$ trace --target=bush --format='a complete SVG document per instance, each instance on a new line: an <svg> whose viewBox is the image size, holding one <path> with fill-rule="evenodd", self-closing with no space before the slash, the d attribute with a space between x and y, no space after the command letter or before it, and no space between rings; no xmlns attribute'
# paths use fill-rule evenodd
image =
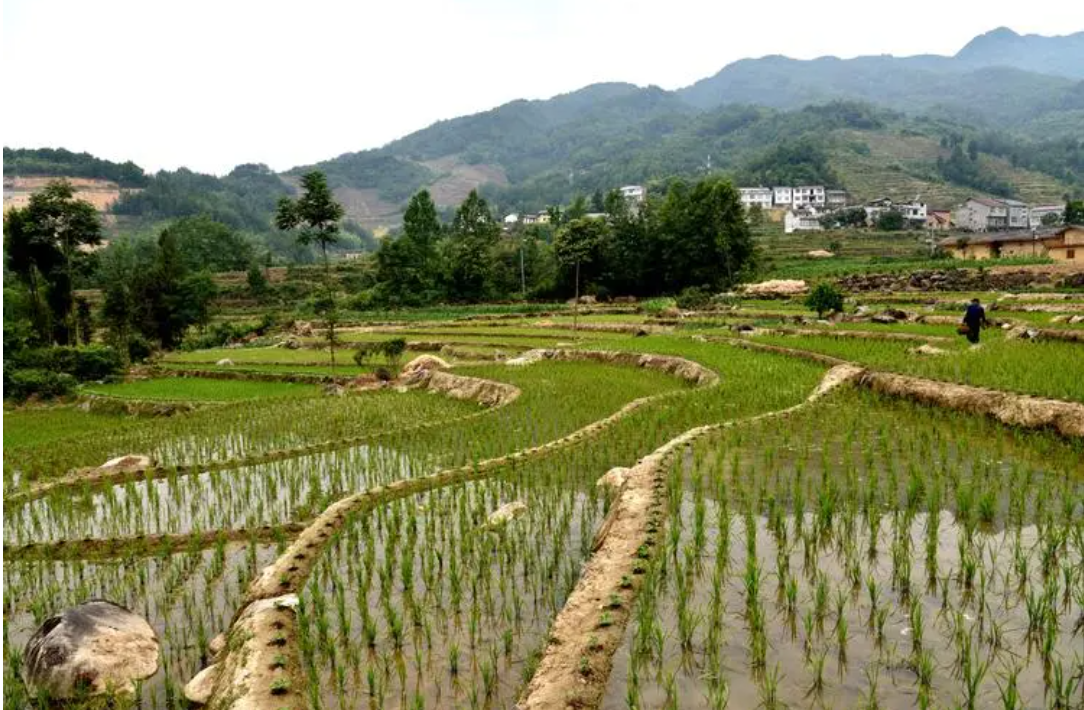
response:
<svg viewBox="0 0 1084 710"><path fill-rule="evenodd" d="M392 373L388 368L384 367L377 367L374 373L378 380L382 381L387 382L391 381L394 377Z"/></svg>
<svg viewBox="0 0 1084 710"><path fill-rule="evenodd" d="M12 357L9 364L13 369L34 370L42 370L54 373L64 373L73 377L78 381L94 381L107 379L120 373L123 368L123 362L119 352L111 346L91 345L78 347L66 346L55 346L23 350Z"/></svg>
<svg viewBox="0 0 1084 710"><path fill-rule="evenodd" d="M19 402L25 401L32 396L48 399L70 395L76 387L76 379L70 374L35 368L12 370L5 367L4 376L4 396Z"/></svg>
<svg viewBox="0 0 1084 710"><path fill-rule="evenodd" d="M830 283L820 283L811 291L805 300L805 305L812 310L816 311L819 317L823 317L824 313L835 311L842 311L843 307L843 295L840 290Z"/></svg>
<svg viewBox="0 0 1084 710"><path fill-rule="evenodd" d="M711 295L708 290L702 287L688 287L682 291L677 297L676 304L679 308L687 310L696 310L705 308L711 302Z"/></svg>
<svg viewBox="0 0 1084 710"><path fill-rule="evenodd" d="M135 363L142 362L151 356L154 350L150 341L140 335L133 335L128 339L127 348L129 357L129 361Z"/></svg>
<svg viewBox="0 0 1084 710"><path fill-rule="evenodd" d="M389 365L396 365L407 348L407 341L403 338L395 338L387 341L377 342L364 342L359 344L354 353L353 358L357 365L363 366L377 355L382 355Z"/></svg>

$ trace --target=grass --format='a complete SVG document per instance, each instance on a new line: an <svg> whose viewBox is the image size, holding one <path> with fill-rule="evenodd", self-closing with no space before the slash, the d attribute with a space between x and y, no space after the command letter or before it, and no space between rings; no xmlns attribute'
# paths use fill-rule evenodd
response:
<svg viewBox="0 0 1084 710"><path fill-rule="evenodd" d="M759 336L758 341L831 355L873 367L922 377L1062 399L1084 401L1084 379L1081 375L1081 364L1084 352L1079 344L1056 341L1009 340L987 333L978 349L970 349L962 338L947 345L939 343L938 347L950 348L950 354L936 357L910 354L914 344L872 340L852 340L815 336Z"/></svg>
<svg viewBox="0 0 1084 710"><path fill-rule="evenodd" d="M126 399L173 401L222 402L269 398L298 397L311 397L320 394L320 387L311 384L286 382L215 379L192 377L164 377L110 384L85 385L82 390L89 393Z"/></svg>
<svg viewBox="0 0 1084 710"><path fill-rule="evenodd" d="M67 439L101 435L125 429L138 424L138 420L122 415L82 411L74 406L53 406L33 408L5 408L3 419L3 444L6 458L10 451L39 446L57 446Z"/></svg>

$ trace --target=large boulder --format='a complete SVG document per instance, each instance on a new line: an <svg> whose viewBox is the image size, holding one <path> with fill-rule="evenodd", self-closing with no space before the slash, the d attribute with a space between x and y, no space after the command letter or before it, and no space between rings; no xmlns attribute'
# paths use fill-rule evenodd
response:
<svg viewBox="0 0 1084 710"><path fill-rule="evenodd" d="M429 354L422 354L412 360L405 365L400 373L400 378L407 379L411 379L415 378L424 372L435 370L444 370L450 367L449 363L443 359L437 356Z"/></svg>
<svg viewBox="0 0 1084 710"><path fill-rule="evenodd" d="M82 694L133 693L135 681L151 677L158 669L159 643L155 632L145 619L116 604L103 600L92 600L47 619L29 641L24 652L27 683L33 692L46 694L51 698L66 699Z"/></svg>

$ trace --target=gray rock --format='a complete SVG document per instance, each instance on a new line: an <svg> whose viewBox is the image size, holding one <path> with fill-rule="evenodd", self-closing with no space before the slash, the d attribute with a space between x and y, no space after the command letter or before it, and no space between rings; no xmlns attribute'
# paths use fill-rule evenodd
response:
<svg viewBox="0 0 1084 710"><path fill-rule="evenodd" d="M118 605L104 600L92 600L47 619L28 642L24 652L27 682L33 692L43 692L56 699L66 699L80 694L133 693L134 681L151 677L158 669L159 644L156 634L146 620Z"/></svg>

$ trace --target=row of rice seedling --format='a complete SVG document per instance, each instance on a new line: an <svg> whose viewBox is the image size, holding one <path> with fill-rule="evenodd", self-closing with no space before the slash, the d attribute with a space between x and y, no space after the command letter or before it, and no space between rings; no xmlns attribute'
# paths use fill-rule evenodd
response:
<svg viewBox="0 0 1084 710"><path fill-rule="evenodd" d="M507 476L434 491L384 505L350 523L322 558L302 595L299 636L311 707L476 707L508 707L531 674L550 621L577 580L604 505L591 486L584 489L521 476ZM514 500L527 506L520 516L504 522L489 521L495 511Z"/></svg>
<svg viewBox="0 0 1084 710"><path fill-rule="evenodd" d="M158 635L161 650L158 673L143 682L132 701L145 708L185 708L182 686L207 661L209 640L226 625L252 577L276 555L276 547L267 544L221 543L209 549L197 549L156 557L119 557L113 560L20 561L4 563L4 656L3 694L5 707L27 707L45 704L41 698L30 697L22 679L24 645L46 617L91 599L104 598L120 604L145 617Z"/></svg>
<svg viewBox="0 0 1084 710"><path fill-rule="evenodd" d="M83 385L81 392L123 399L162 401L228 402L242 400L289 397L313 397L321 392L316 385L304 383L272 381L228 380L193 377L157 377L125 382Z"/></svg>
<svg viewBox="0 0 1084 710"><path fill-rule="evenodd" d="M73 428L71 435L58 435L36 443L30 434L21 437L30 443L13 450L4 449L5 490L44 479L54 478L75 468L99 465L113 457L133 453L144 453L166 466L223 461L414 425L460 417L480 410L479 404L418 392L379 391L355 397L286 398L272 402L246 401L165 418L132 420L120 427L113 418L90 417L102 423L101 427ZM41 417L20 417L15 426L31 429L40 426Z"/></svg>
<svg viewBox="0 0 1084 710"><path fill-rule="evenodd" d="M92 538L130 537L154 533L181 533L254 527L307 518L339 497L392 481L435 472L440 468L461 466L549 442L612 413L632 399L684 386L675 378L656 371L583 362L547 362L520 369L499 365L471 368L469 372L488 379L502 378L522 388L524 393L512 404L479 418L462 419L437 427L402 431L339 450L233 468L179 476L175 471L162 478L101 485L74 490L57 488L49 495L8 510L4 520L5 540L10 544Z"/></svg>
<svg viewBox="0 0 1084 710"><path fill-rule="evenodd" d="M1008 340L1001 338L988 338L977 348L964 348L960 345L948 355L927 356L911 353L914 344L869 340L852 340L813 336L765 336L758 336L758 341L831 355L875 368L964 384L1068 400L1084 401L1084 379L1081 375L1081 364L1084 351L1079 344L1059 341Z"/></svg>
<svg viewBox="0 0 1084 710"><path fill-rule="evenodd" d="M1084 698L1084 655L1080 652L1084 618L1084 462L1080 446L1040 434L1021 434L967 415L937 412L859 392L839 394L788 418L731 429L699 443L672 467L667 486L668 519L653 541L654 550L602 707L780 707L799 704L875 707L1074 707Z"/></svg>

